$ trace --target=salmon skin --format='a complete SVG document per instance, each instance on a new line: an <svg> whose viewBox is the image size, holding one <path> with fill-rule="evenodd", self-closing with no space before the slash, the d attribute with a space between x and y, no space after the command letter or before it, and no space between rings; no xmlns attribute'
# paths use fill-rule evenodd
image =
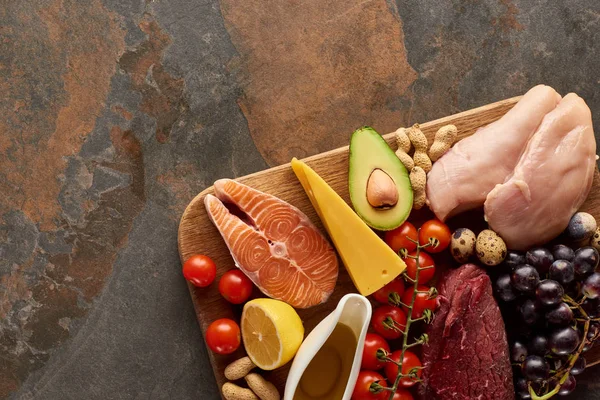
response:
<svg viewBox="0 0 600 400"><path fill-rule="evenodd" d="M204 200L205 206L210 219L219 231L229 249L237 267L244 272L265 295L285 302L297 308L306 308L326 302L334 289L338 274L338 261L334 249L304 213L295 207L274 196L256 190L230 179L221 179L214 183L215 196L207 195ZM239 212L229 210L236 208Z"/></svg>

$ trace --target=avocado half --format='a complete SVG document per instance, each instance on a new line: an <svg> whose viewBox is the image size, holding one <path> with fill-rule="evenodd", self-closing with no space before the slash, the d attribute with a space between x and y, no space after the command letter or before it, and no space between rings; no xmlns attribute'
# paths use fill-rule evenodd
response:
<svg viewBox="0 0 600 400"><path fill-rule="evenodd" d="M368 225L375 229L385 231L394 229L401 225L408 217L411 211L413 203L413 192L408 172L404 166L383 138L373 129L369 127L363 127L352 134L349 153L349 188L350 198L355 211Z"/></svg>

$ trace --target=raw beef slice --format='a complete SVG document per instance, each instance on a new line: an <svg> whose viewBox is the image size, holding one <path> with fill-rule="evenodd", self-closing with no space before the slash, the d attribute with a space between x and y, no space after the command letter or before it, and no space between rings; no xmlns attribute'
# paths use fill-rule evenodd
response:
<svg viewBox="0 0 600 400"><path fill-rule="evenodd" d="M458 269L450 271L439 286L439 296L440 306L436 312L434 320L428 329L429 343L423 347L423 383L419 389L422 399L468 399L511 400L515 397L505 328L499 308L493 296L490 280L485 271L473 264L466 264Z"/></svg>

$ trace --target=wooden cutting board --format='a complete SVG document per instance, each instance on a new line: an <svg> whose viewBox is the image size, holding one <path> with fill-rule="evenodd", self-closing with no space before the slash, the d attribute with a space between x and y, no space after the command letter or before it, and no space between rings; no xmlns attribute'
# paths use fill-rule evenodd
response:
<svg viewBox="0 0 600 400"><path fill-rule="evenodd" d="M217 277L235 266L228 250L219 233L208 218L203 202L204 196L214 191L211 186L194 198L185 210L180 223L178 235L179 252L182 263L193 254L205 254L212 258L217 266ZM240 182L280 198L299 208L325 233L322 225L289 164L277 167L239 178ZM518 101L520 97L516 97L422 124L421 127L431 144L436 130L447 124L457 125L460 139L471 135L479 128L499 119ZM216 282L207 288L189 287L198 320L203 333L211 322L219 318L231 318L239 322L242 308L230 304L220 296ZM350 204L347 182L348 166L348 147L343 147L308 158L304 160L310 166L338 193ZM338 301L345 293L357 292L340 261L340 272L337 286L329 301L322 305L298 312L303 321L307 334L329 313L334 309ZM209 351L210 359L219 388L226 382L223 372L225 367L231 362L245 355L241 348L236 353L226 356L216 355ZM460 216L448 222L451 228L466 226L475 230L484 229L483 219L480 211L474 211ZM596 169L592 191L582 209L589 212L600 220L600 184L598 171ZM264 376L276 385L282 394L289 365L272 372L265 372ZM589 365L600 362L600 345L585 355ZM432 214L428 210L412 213L410 220L416 223L431 218ZM383 136L393 149L397 149L393 133ZM436 264L442 267L449 262L449 255L436 258ZM260 293L256 290L255 296L259 297Z"/></svg>

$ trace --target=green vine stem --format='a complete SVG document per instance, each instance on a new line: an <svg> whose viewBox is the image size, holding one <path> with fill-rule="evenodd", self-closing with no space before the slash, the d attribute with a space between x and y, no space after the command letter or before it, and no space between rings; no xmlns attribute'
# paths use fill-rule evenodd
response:
<svg viewBox="0 0 600 400"><path fill-rule="evenodd" d="M569 358L569 362L563 367L556 371L554 378L559 378L558 382L552 390L541 396L537 395L537 394L529 382L528 387L532 400L545 400L549 399L558 393L562 385L568 379L570 372L583 351L583 349L587 343L587 335L589 331L590 321L592 320L581 306L585 297L582 301L578 302L573 299L570 296L566 295L562 298L565 302L571 305L573 309L577 309L585 319L582 336L582 339L576 352Z"/></svg>
<svg viewBox="0 0 600 400"><path fill-rule="evenodd" d="M402 374L402 365L406 350L418 344L422 344L426 343L428 339L427 335L421 336L421 338L412 344L408 344L408 337L409 329L412 323L421 320L430 321L432 316L432 312L425 313L423 317L413 319L412 316L413 307L418 293L418 283L420 271L422 269L419 264L419 258L421 250L431 245L431 242L421 246L417 241L407 238L417 244L416 252L415 256L407 256L415 259L416 266L415 279L411 279L405 274L406 279L413 284L413 292L410 304L406 305L408 309L407 316L407 320L403 336L403 341L401 354L398 362L391 360L397 364L398 368L398 372L394 383L392 387L386 389L390 391L389 400L393 400L394 395L398 388L401 379L407 377L415 378L416 373L411 370L408 374ZM420 227L417 232L417 238L420 230Z"/></svg>

